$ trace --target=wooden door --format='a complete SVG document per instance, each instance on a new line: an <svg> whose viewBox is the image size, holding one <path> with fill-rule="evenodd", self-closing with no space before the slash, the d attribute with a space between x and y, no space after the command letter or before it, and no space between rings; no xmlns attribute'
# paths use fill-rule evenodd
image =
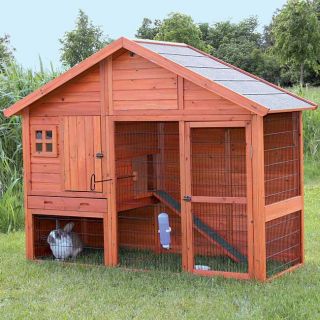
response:
<svg viewBox="0 0 320 320"><path fill-rule="evenodd" d="M102 162L101 157L97 157L97 153L101 153L101 123L100 116L66 116L64 119L64 148L63 146L64 154L65 191L89 191L102 192L102 183L95 183L95 189L91 190L94 184L91 181L93 173L95 176L95 180L98 181L102 180Z"/></svg>
<svg viewBox="0 0 320 320"><path fill-rule="evenodd" d="M186 207L187 215L188 240L190 251L188 257L189 269L196 273L205 274L215 274L230 275L242 278L250 277L252 258L251 194L251 132L250 127L246 122L235 121L226 123L220 122L216 123L192 122L186 124L186 170L186 194L184 199L187 203Z"/></svg>

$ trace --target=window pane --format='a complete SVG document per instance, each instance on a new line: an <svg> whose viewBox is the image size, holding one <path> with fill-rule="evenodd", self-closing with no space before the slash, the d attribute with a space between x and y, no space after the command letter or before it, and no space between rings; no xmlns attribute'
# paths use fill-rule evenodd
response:
<svg viewBox="0 0 320 320"><path fill-rule="evenodd" d="M46 131L46 139L51 140L52 138L52 131L50 130L48 131Z"/></svg>
<svg viewBox="0 0 320 320"><path fill-rule="evenodd" d="M38 152L42 152L42 143L36 143L36 151Z"/></svg>
<svg viewBox="0 0 320 320"><path fill-rule="evenodd" d="M53 147L52 149L52 143L46 143L46 152L52 152Z"/></svg>
<svg viewBox="0 0 320 320"><path fill-rule="evenodd" d="M36 133L36 139L42 139L42 131L41 130L37 130Z"/></svg>

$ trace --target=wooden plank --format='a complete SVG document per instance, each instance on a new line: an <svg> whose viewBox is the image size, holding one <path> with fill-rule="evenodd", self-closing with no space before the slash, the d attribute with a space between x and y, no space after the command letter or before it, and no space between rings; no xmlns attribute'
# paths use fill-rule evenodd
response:
<svg viewBox="0 0 320 320"><path fill-rule="evenodd" d="M102 179L102 160L99 158L95 157L95 153L101 152L101 124L100 117L93 117L93 133L92 131L93 136L94 152L93 156L94 160L94 171L96 175L96 179L99 181L103 180ZM96 192L102 192L102 183L98 183L97 185L96 183ZM87 175L90 175L89 171L88 173L87 171Z"/></svg>
<svg viewBox="0 0 320 320"><path fill-rule="evenodd" d="M68 136L69 142L69 160L67 157L66 159L69 163L70 185L70 189L73 190L78 190L79 181L78 178L78 150L77 146L78 142L77 118L75 117L69 117L69 138Z"/></svg>
<svg viewBox="0 0 320 320"><path fill-rule="evenodd" d="M226 122L222 121L220 122L190 122L190 128L208 128L215 127L213 128L223 127L221 128L227 127L225 128L232 127L245 127L247 123L248 122L242 121L238 121Z"/></svg>
<svg viewBox="0 0 320 320"><path fill-rule="evenodd" d="M192 196L192 202L197 203L212 203L231 204L246 204L247 202L247 197L221 197L201 196Z"/></svg>
<svg viewBox="0 0 320 320"><path fill-rule="evenodd" d="M194 268L194 245L193 234L194 232L193 227L192 204L191 202L185 202L184 204L186 224L187 249L187 272L193 272ZM192 176L191 167L191 134L190 123L185 123L185 131L184 135L185 143L184 149L185 153L184 155L185 183L185 193L183 196L192 194L191 185L191 174Z"/></svg>
<svg viewBox="0 0 320 320"><path fill-rule="evenodd" d="M189 268L188 257L189 259L188 250L188 222L186 214L187 210L185 201L181 201L186 194L186 173L185 160L186 156L185 151L185 147L186 143L185 138L185 122L180 120L179 125L179 144L180 166L180 185L181 207L181 245L182 263L182 267L183 271L187 272Z"/></svg>
<svg viewBox="0 0 320 320"><path fill-rule="evenodd" d="M31 179L32 183L36 183L39 182L45 183L60 184L61 182L61 176L60 172L58 173L37 173L31 172Z"/></svg>
<svg viewBox="0 0 320 320"><path fill-rule="evenodd" d="M30 117L30 125L59 125L61 122L61 117L57 116L53 116L51 117Z"/></svg>
<svg viewBox="0 0 320 320"><path fill-rule="evenodd" d="M171 78L173 75L173 73L165 68L157 67L158 68L140 69L118 70L114 70L113 75L113 79L116 80L137 79L154 79Z"/></svg>
<svg viewBox="0 0 320 320"><path fill-rule="evenodd" d="M296 197L288 199L278 202L265 206L265 216L266 222L276 219L294 212L302 210L303 206L302 197L300 196L296 196Z"/></svg>
<svg viewBox="0 0 320 320"><path fill-rule="evenodd" d="M173 89L177 88L177 78L178 77L174 76L173 77L164 79L135 79L117 80L113 80L113 90L117 91L124 90L147 90L168 89Z"/></svg>
<svg viewBox="0 0 320 320"><path fill-rule="evenodd" d="M69 117L64 117L64 125L63 130L64 136L63 140L64 158L64 183L65 181L64 189L67 190L71 190L71 184L70 165L70 154L69 135L70 137L69 130Z"/></svg>
<svg viewBox="0 0 320 320"><path fill-rule="evenodd" d="M86 162L86 173L85 171L86 189L84 190L90 191L91 174L95 173L95 151L93 139L94 133L94 129L93 118L91 117L86 117L85 122L85 148L86 152L85 156ZM97 180L101 180L98 178L97 176Z"/></svg>
<svg viewBox="0 0 320 320"><path fill-rule="evenodd" d="M79 212L73 211L56 210L38 209L30 209L30 211L32 214L33 215L48 215L74 217L79 217ZM88 218L103 218L103 215L105 215L101 212L95 212L89 211L91 212L82 211L81 213L81 217Z"/></svg>
<svg viewBox="0 0 320 320"><path fill-rule="evenodd" d="M248 273L227 272L221 271L216 271L208 270L210 271L196 270L194 269L192 272L193 274L201 276L207 276L209 277L218 276L226 278L231 278L241 280L249 280L250 278Z"/></svg>
<svg viewBox="0 0 320 320"><path fill-rule="evenodd" d="M140 110L140 115L137 115L137 110L131 113L129 109L128 111L119 111L115 112L115 115L110 117L115 121L124 121L128 122L137 121L180 121L178 120L185 121L210 121L208 120L217 121L234 121L241 120L246 121L251 120L251 115L209 115L201 112L201 115L193 113L194 114L177 114L176 111L170 111L170 115L168 115L168 112L164 110L153 110L157 112L155 112L144 110L142 113Z"/></svg>
<svg viewBox="0 0 320 320"><path fill-rule="evenodd" d="M25 223L25 227L26 239L25 243L26 247L26 258L32 260L30 259L34 259L34 253L33 222L32 215L28 207L28 194L31 190L30 167L30 152L31 154L30 145L30 125L29 108L23 110L22 117L22 131L23 153L23 173L24 181L23 179L24 193L24 203Z"/></svg>
<svg viewBox="0 0 320 320"><path fill-rule="evenodd" d="M158 100L154 99L156 100L138 100L134 101L118 100L113 100L114 110L135 110L143 110L145 109L149 111L149 110L154 109L154 110L161 109L169 110L170 109L177 109L177 101L175 100Z"/></svg>
<svg viewBox="0 0 320 320"><path fill-rule="evenodd" d="M304 241L305 243L304 231L305 227L304 226L304 152L303 145L304 147L303 130L303 115L301 110L299 113L299 148L300 156L299 154L300 162L300 166L299 170L300 176L299 174L300 184L301 206L301 263L304 264L305 260L305 253L304 247L305 249Z"/></svg>
<svg viewBox="0 0 320 320"><path fill-rule="evenodd" d="M76 190L88 191L89 189L89 185L87 185L87 168L86 161L87 163L86 150L86 136L92 136L93 132L86 132L85 129L85 117L79 116L77 118L76 116L77 122L77 140L73 142L76 143L77 149L77 168L78 182Z"/></svg>
<svg viewBox="0 0 320 320"><path fill-rule="evenodd" d="M61 196L65 197L69 197L90 198L104 198L104 194L92 192L88 192L80 191L79 192L75 191L66 191L60 187L58 189L58 185L54 185L54 189L53 190L47 189L50 188L50 184L43 190L41 189L41 185L38 186L38 190L31 190L29 194L29 195L38 196L48 196L57 197Z"/></svg>
<svg viewBox="0 0 320 320"><path fill-rule="evenodd" d="M101 116L108 114L108 106L106 90L107 79L106 78L106 67L105 60L104 60L99 63L100 68L99 71L100 93L100 100Z"/></svg>
<svg viewBox="0 0 320 320"><path fill-rule="evenodd" d="M173 100L177 99L177 90L176 88L170 89L165 88L165 89L150 90L150 89L129 90L113 91L113 99L116 100L132 101L159 100Z"/></svg>
<svg viewBox="0 0 320 320"><path fill-rule="evenodd" d="M184 79L182 77L178 76L177 77L177 90L178 108L179 110L183 110L184 108L184 99L185 101L184 92Z"/></svg>
<svg viewBox="0 0 320 320"><path fill-rule="evenodd" d="M103 213L107 211L107 204L105 199L76 198L68 197L60 197L32 196L28 196L28 207L31 209L36 209L59 210L85 212L93 211L94 212L101 212Z"/></svg>
<svg viewBox="0 0 320 320"><path fill-rule="evenodd" d="M109 115L112 115L113 113L114 106L113 105L113 81L114 77L113 74L113 59L111 55L107 60L107 86L106 91L107 89L108 95L107 93L108 99Z"/></svg>
<svg viewBox="0 0 320 320"><path fill-rule="evenodd" d="M264 180L264 152L263 119L261 116L255 115L252 118L252 170L253 192L253 210L254 232L254 274L256 279L262 281L266 281L266 248L265 225L265 209L264 211L265 203Z"/></svg>
<svg viewBox="0 0 320 320"><path fill-rule="evenodd" d="M48 173L61 174L61 167L59 163L31 163L31 172L34 173Z"/></svg>
<svg viewBox="0 0 320 320"><path fill-rule="evenodd" d="M246 129L246 162L247 190L247 205L246 209L247 213L247 251L248 267L248 271L250 278L254 278L254 241L253 208L253 191L254 185L253 187L252 168L252 159L251 155L252 149L252 129L251 122L247 122Z"/></svg>

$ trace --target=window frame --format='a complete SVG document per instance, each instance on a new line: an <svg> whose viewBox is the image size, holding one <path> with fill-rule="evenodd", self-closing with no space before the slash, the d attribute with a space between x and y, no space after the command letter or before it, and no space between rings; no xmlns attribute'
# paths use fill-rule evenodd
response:
<svg viewBox="0 0 320 320"><path fill-rule="evenodd" d="M31 146L32 156L37 157L57 157L58 155L57 140L57 127L53 125L35 125L31 126ZM52 151L46 151L46 144L49 143L52 145ZM36 146L39 143L43 144L42 145L42 151L37 151ZM41 131L42 135L41 139L37 139L36 134L37 131ZM52 135L51 139L47 139L46 134L47 131L51 131Z"/></svg>

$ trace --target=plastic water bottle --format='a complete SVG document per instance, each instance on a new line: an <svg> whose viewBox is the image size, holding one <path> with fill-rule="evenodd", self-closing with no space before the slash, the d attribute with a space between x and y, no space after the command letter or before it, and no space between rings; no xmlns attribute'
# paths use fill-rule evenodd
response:
<svg viewBox="0 0 320 320"><path fill-rule="evenodd" d="M171 239L171 234L170 236L171 230L169 223L169 217L167 213L165 213L163 212L158 215L159 234L160 238L160 242L163 248L168 249L170 249Z"/></svg>

